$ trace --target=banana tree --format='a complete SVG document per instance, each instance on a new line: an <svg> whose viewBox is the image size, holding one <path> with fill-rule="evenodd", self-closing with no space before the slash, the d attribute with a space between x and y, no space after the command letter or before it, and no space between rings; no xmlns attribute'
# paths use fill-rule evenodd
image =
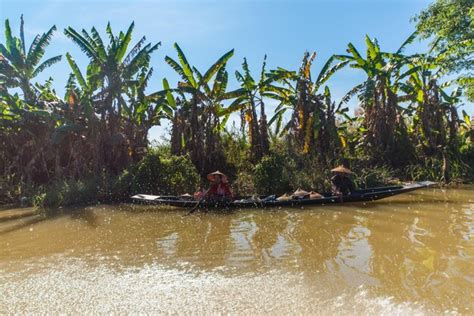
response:
<svg viewBox="0 0 474 316"><path fill-rule="evenodd" d="M125 96L129 87L144 68L148 68L152 53L157 50L161 43L153 44L150 43L146 44L146 38L144 35L130 50L129 48L134 27L133 21L125 33L121 32L115 37L109 22L106 28L106 32L110 38L107 47L97 30L93 27L90 32L84 30L80 33L75 30L71 27L65 29L64 34L80 47L83 52L89 57L90 61L88 68L88 72L95 82L94 93L93 98L101 101L101 107L99 111L120 119L123 105L126 104Z"/></svg>
<svg viewBox="0 0 474 316"><path fill-rule="evenodd" d="M33 104L36 100L36 90L31 81L46 69L61 60L61 55L49 58L42 62L41 61L45 53L45 49L49 45L56 27L51 27L47 32L40 35L36 35L27 52L24 34L24 23L23 16L21 16L20 27L20 38L13 36L9 22L9 19L5 20L5 43L0 43L0 86L5 87L2 89L11 88L20 88L23 94L23 99L28 103Z"/></svg>
<svg viewBox="0 0 474 316"><path fill-rule="evenodd" d="M462 143L465 145L470 144L472 147L474 144L474 117L470 117L463 109L462 114L463 121L461 123L461 131Z"/></svg>
<svg viewBox="0 0 474 316"><path fill-rule="evenodd" d="M29 186L35 183L45 183L50 179L49 166L49 162L51 155L51 147L49 141L51 135L50 131L56 124L58 117L58 112L55 103L47 104L47 109L43 109L25 102L16 92L14 95L4 94L0 100L0 134L2 153L6 157L3 176L7 179L16 179L15 182L24 185Z"/></svg>
<svg viewBox="0 0 474 316"><path fill-rule="evenodd" d="M386 161L393 163L400 163L399 158L393 154L402 146L400 135L403 131L403 121L398 103L397 91L400 71L404 66L406 62L406 58L402 54L405 47L415 39L417 33L413 33L400 47L394 54L390 53L382 52L376 39L370 39L367 35L365 38L367 48L365 59L351 42L348 45L347 52L351 55L335 55L336 59L347 63L351 68L360 69L366 74L367 78L363 83L359 84L349 91L344 99L348 100L354 95L358 95L359 101L364 113L363 127L364 133L364 141L371 152L371 157L379 159L381 157Z"/></svg>
<svg viewBox="0 0 474 316"><path fill-rule="evenodd" d="M333 65L336 57L330 57L319 73L314 83L311 77L311 67L316 54L306 52L303 57L302 64L298 72L280 69L273 72L286 87L286 89L280 93L281 103L277 108L274 117L270 120L270 124L276 122L278 131L280 129L284 114L287 110L291 110L292 114L290 120L282 130L282 133L289 132L292 136L301 152L305 154L311 153L318 154L320 159L327 163L330 158L331 152L340 145L336 131L336 113L341 110L342 103L336 107L334 102L332 102L329 88L326 88L321 94L320 89L323 85L333 74L346 65L349 61L343 61Z"/></svg>
<svg viewBox="0 0 474 316"><path fill-rule="evenodd" d="M142 100L129 104L131 91L136 91L141 82L144 88L153 70L149 66L152 53L159 48L160 43L154 44L146 43L146 36L142 37L134 46L130 48L134 26L133 21L126 32L121 32L115 37L109 22L106 28L106 32L109 38L107 46L94 26L89 33L85 29L80 33L70 27L64 30L65 35L78 45L89 58L90 62L87 68L87 74L86 79L68 53L67 58L76 80L81 87L83 96L81 106L92 109L91 114L100 116L100 121L95 128L95 144L98 151L94 169L99 168L101 164L105 164L107 169L113 172L118 172L140 156L135 154L134 149L143 147L147 142L147 130L139 133L140 139L135 139L132 133L126 133L125 125L130 125L131 108L139 104L140 113L146 112L144 103L150 105ZM149 117L152 123L154 118ZM147 128L151 124L146 124Z"/></svg>
<svg viewBox="0 0 474 316"><path fill-rule="evenodd" d="M461 93L461 89L455 89L450 95L442 89L448 86L452 83L450 81L440 85L439 80L443 73L437 62L436 58L426 55L418 55L409 56L408 70L407 70L399 76L409 78L404 82L400 82L400 89L406 94L399 99L410 102L408 108L413 114L413 128L417 137L416 141L423 149L424 154L429 156L436 155L441 149L446 147L448 143L454 144L456 141L459 122L456 106L460 102L459 98Z"/></svg>
<svg viewBox="0 0 474 316"><path fill-rule="evenodd" d="M173 116L174 105L166 102L166 95L167 91L160 91L147 95L145 91L153 72L152 68L148 69L144 68L142 72L129 88L127 94L128 100L128 104L124 105L123 115L124 119L124 131L130 141L129 147L129 151L133 161L138 161L142 158L147 146L147 139L149 130L154 126L160 125L163 119L167 119L171 120Z"/></svg>
<svg viewBox="0 0 474 316"><path fill-rule="evenodd" d="M178 55L179 63L167 55L164 60L180 75L181 79L176 89L169 89L169 84L164 80L164 88L171 92L167 94L167 103L176 105L173 121L172 132L172 150L174 154L189 153L192 161L202 174L214 167L218 157L222 154L220 148L220 131L222 124L220 117L228 118L229 112L224 111L223 101L234 97L233 93L226 94L228 75L226 68L227 61L233 56L234 51L230 50L222 56L203 74L197 68L190 65L179 45L175 42L174 46ZM174 100L171 91L177 93L178 97Z"/></svg>
<svg viewBox="0 0 474 316"><path fill-rule="evenodd" d="M257 82L252 76L246 59L245 57L242 66L243 74L239 71L234 72L241 88L226 94L227 98L235 98L234 102L227 108L227 111L241 111L241 128L243 133L245 133L245 126L247 122L249 126L248 131L250 142L250 157L252 161L259 161L264 155L268 154L269 146L268 125L265 110L265 99L281 100L281 95L285 93L285 88L273 84L277 77L271 75L266 72L266 57L265 55L260 73L260 78ZM257 108L260 108L260 116L257 115Z"/></svg>

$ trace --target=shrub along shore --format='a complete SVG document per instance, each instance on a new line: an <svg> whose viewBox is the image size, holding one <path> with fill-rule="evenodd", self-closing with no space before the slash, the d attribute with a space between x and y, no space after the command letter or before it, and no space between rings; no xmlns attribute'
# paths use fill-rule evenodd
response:
<svg viewBox="0 0 474 316"><path fill-rule="evenodd" d="M81 70L70 53L46 58L47 46L53 38L56 26L33 38L27 50L22 17L19 37L13 35L9 21L5 20L5 38L0 45L0 203L21 203L53 207L87 203L122 201L134 193L173 194L189 193L206 184L205 175L217 169L227 173L237 194L279 194L300 188L322 192L329 190L330 168L342 163L355 171L355 182L360 188L396 181L429 180L444 182L471 182L474 178L474 140L473 119L458 107L472 96L473 78L462 74L472 69L472 40L451 45L450 35L426 26L438 19L436 6L447 1L437 1L417 17L417 30L394 52L383 51L377 40L366 36L366 47L356 47L350 42L345 53L332 55L319 71L311 68L316 53L304 52L299 69L267 69L265 56L259 73L251 73L246 58L235 74L228 71L227 64L234 51L230 50L204 71L192 66L177 43L175 56L167 56L163 59L181 78L175 86L162 78L163 90L148 92L147 85L156 78L150 63L161 43L148 43L145 37L133 42L134 23L124 32L115 33L109 24L103 37L94 27L89 31L66 28L63 33L88 56L89 64ZM340 100L333 99L328 81L346 67L364 74L365 80L359 82ZM39 83L34 78L58 62L68 62L71 71L63 97L52 88L52 79ZM166 120L171 122L170 142L151 147L148 139L148 130ZM452 14L468 25L450 32L470 32L472 3L463 1L449 1L454 7ZM414 40L435 36L431 53L404 54L406 49ZM357 97L359 108L350 116L347 101ZM228 119L234 112L240 116L239 124L229 127ZM228 87L229 76L234 75L239 86L234 89ZM270 102L278 104L276 110L269 114L266 107ZM453 74L458 74L456 80L447 81Z"/></svg>

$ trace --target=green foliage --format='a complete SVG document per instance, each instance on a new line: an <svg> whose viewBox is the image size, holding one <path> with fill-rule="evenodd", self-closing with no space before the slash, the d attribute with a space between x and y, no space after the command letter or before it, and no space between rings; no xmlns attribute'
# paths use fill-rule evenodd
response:
<svg viewBox="0 0 474 316"><path fill-rule="evenodd" d="M161 189L161 185L160 181L163 175L163 169L160 156L156 154L149 154L140 162L136 168L136 173L135 171L131 186L131 193L155 194L164 193Z"/></svg>
<svg viewBox="0 0 474 316"><path fill-rule="evenodd" d="M162 159L162 163L164 175L163 179L161 180L162 184L161 191L169 194L193 193L199 185L200 177L195 167L187 156L170 156L172 157Z"/></svg>
<svg viewBox="0 0 474 316"><path fill-rule="evenodd" d="M73 180L68 180L58 181L40 188L37 193L33 195L32 200L33 205L45 208L56 208L73 205L94 203L98 201L98 196L99 182L95 177L88 180L81 180L77 181Z"/></svg>
<svg viewBox="0 0 474 316"><path fill-rule="evenodd" d="M186 192L191 193L195 191L199 184L200 178L195 167L191 162L187 156L173 156L165 157L155 152L151 152L138 164L131 180L131 193L136 194L138 193L160 195L158 194L166 195L177 194Z"/></svg>
<svg viewBox="0 0 474 316"><path fill-rule="evenodd" d="M238 170L243 171L249 171L252 169L252 165L248 163L249 154L248 153L249 148L249 144L246 139L246 136L239 133L234 129L230 131L225 131L222 136L222 146L224 149L225 158L227 162L231 165L235 166Z"/></svg>
<svg viewBox="0 0 474 316"><path fill-rule="evenodd" d="M32 103L35 99L35 94L34 89L30 81L47 68L61 60L61 56L56 56L43 61L40 65L40 62L44 55L46 47L49 45L53 34L56 30L55 26L51 27L47 32L36 36L27 52L24 35L24 25L23 16L21 16L20 37L13 37L8 18L5 21L5 45L0 42L0 85L4 85L9 88L20 88L24 94L25 100Z"/></svg>
<svg viewBox="0 0 474 316"><path fill-rule="evenodd" d="M417 24L417 29L421 37L425 39L432 38L432 47L438 57L438 61L450 72L467 72L467 76L472 79L464 82L467 97L474 102L474 84L472 78L474 67L474 2L471 0L435 0L428 8L424 10L418 15L414 19Z"/></svg>
<svg viewBox="0 0 474 316"><path fill-rule="evenodd" d="M419 33L414 33L394 52L383 52L376 39L365 37L365 52L359 51L351 42L347 46L347 54L331 56L316 77L311 75L312 62L316 54L305 53L299 70L267 69L266 56L257 77L252 74L246 59L235 76L241 87L229 92L227 64L235 51L230 50L219 58L203 73L189 63L181 48L175 43L177 59L166 57L165 61L180 75L181 80L175 87L163 80L163 90L148 93L147 88L152 77L151 56L160 44L147 43L144 36L131 46L134 22L125 31L114 35L109 24L106 29L107 37L103 39L94 27L89 31L66 28L63 32L89 57L89 64L82 71L68 52L66 58L71 70L64 99L54 91L51 77L43 83L33 82L37 75L59 61L62 56L42 59L56 29L52 27L45 33L34 38L30 47L26 49L22 18L19 37L13 36L9 21L5 20L5 40L0 45L0 204L27 199L36 205L55 207L84 203L123 201L134 193L177 194L194 191L207 173L219 169L228 175L237 194L282 193L300 188L322 192L329 190L330 168L344 161L354 170L356 183L361 187L383 185L396 176L404 180L474 180L474 133L472 120L466 112L459 114L462 86L470 99L474 94L472 73L473 57L473 0L438 0L416 18ZM336 104L326 82L346 65L365 73L365 80L353 88ZM150 149L147 132L164 119L172 120L171 142ZM433 50L426 54L404 55L404 50L420 33L422 38L434 37ZM353 118L344 104L356 94L359 98L362 111ZM462 72L450 94L445 89L451 83L440 80L447 71ZM240 128L229 131L225 127L231 115L240 113ZM265 108L270 101L278 103L268 122ZM285 111L292 113L289 121Z"/></svg>
<svg viewBox="0 0 474 316"><path fill-rule="evenodd" d="M285 164L285 159L282 155L276 154L272 154L264 157L255 167L254 172L254 186L257 193L264 194L272 194L276 193L278 194L286 192L289 190L290 186L288 175L286 171Z"/></svg>
<svg viewBox="0 0 474 316"><path fill-rule="evenodd" d="M165 156L156 152L151 152L134 168L124 171L118 176L112 176L104 173L96 177L91 177L86 180L64 180L56 181L24 193L33 205L45 208L53 209L65 206L103 202L115 202L126 201L133 194L141 193L148 194L174 194L187 192L192 193L198 187L200 179L195 167L186 156Z"/></svg>
<svg viewBox="0 0 474 316"><path fill-rule="evenodd" d="M102 180L100 190L99 197L100 201L107 202L117 202L126 201L130 198L131 194L131 185L133 178L133 173L128 169L124 169L120 175L116 176L104 176Z"/></svg>
<svg viewBox="0 0 474 316"><path fill-rule="evenodd" d="M235 180L232 184L232 188L235 195L238 196L250 196L256 193L257 191L254 186L254 174L251 172L245 171L241 171L236 175L236 179Z"/></svg>
<svg viewBox="0 0 474 316"><path fill-rule="evenodd" d="M391 181L393 181L394 173L393 169L388 166L376 166L370 167L354 168L355 172L354 177L354 182L357 188L367 188L380 186L387 185Z"/></svg>

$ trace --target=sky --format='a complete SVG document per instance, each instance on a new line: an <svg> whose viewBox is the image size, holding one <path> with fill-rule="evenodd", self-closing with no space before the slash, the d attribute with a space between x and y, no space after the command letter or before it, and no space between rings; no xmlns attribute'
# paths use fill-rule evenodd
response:
<svg viewBox="0 0 474 316"><path fill-rule="evenodd" d="M352 42L358 49L365 53L364 35L377 38L383 51L395 51L413 31L415 26L411 19L431 2L424 0L318 0L310 1L288 0L271 0L188 1L180 0L170 1L132 0L124 1L114 0L84 1L55 0L28 1L22 0L0 0L0 19L9 19L15 36L19 34L20 14L25 16L25 35L28 47L36 34L45 32L54 24L58 30L54 36L51 44L47 49L45 58L70 52L83 71L88 63L87 57L62 33L65 27L71 26L77 30L88 29L94 26L103 34L108 21L115 32L126 31L131 22L135 21L134 37L131 44L136 43L144 34L150 43L161 42L161 47L153 55L151 63L154 69L154 75L148 88L149 93L162 89L162 80L165 76L173 86L178 80L177 74L164 62L164 56L177 57L172 45L176 41L185 53L189 62L203 72L228 50L235 49L235 53L227 67L230 79L229 88L235 88L237 84L233 74L240 67L245 56L257 78L263 57L267 55L267 69L281 67L292 70L298 70L305 51L316 51L317 55L312 68L314 78L331 54L344 54L348 43ZM335 75L327 82L336 101L354 86L364 80L364 75L355 69L348 68ZM58 94L62 96L70 70L64 58L60 63L48 68L38 79L39 83L50 77L54 77L54 86ZM166 137L169 129L165 122L162 126L151 128L150 140ZM406 53L426 51L427 43L417 41L407 49ZM0 38L3 43L4 26L2 22L0 29ZM358 105L355 98L349 103L352 110Z"/></svg>

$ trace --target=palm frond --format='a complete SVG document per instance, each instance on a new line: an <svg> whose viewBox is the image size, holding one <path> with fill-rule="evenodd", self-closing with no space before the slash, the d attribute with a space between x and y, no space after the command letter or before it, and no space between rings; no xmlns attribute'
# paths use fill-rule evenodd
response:
<svg viewBox="0 0 474 316"><path fill-rule="evenodd" d="M26 47L24 33L24 24L23 13L20 18L20 37L22 52L23 55L26 55Z"/></svg>
<svg viewBox="0 0 474 316"><path fill-rule="evenodd" d="M266 62L267 56L265 53L263 60L261 69L260 74L259 86L261 87L265 86L266 74Z"/></svg>
<svg viewBox="0 0 474 316"><path fill-rule="evenodd" d="M279 117L283 116L283 114L289 109L285 107L275 111L274 115L272 117L268 123L269 127L270 126L276 121L277 121Z"/></svg>
<svg viewBox="0 0 474 316"><path fill-rule="evenodd" d="M33 78L35 77L45 69L56 63L60 61L62 57L63 56L59 55L48 59L39 65L33 72L31 76L31 78Z"/></svg>
<svg viewBox="0 0 474 316"><path fill-rule="evenodd" d="M209 82L209 81L214 75L218 70L225 66L228 60L233 56L234 52L234 50L232 49L219 58L206 72L202 78L202 80L200 80L199 85L205 83Z"/></svg>
<svg viewBox="0 0 474 316"><path fill-rule="evenodd" d="M176 108L176 102L174 98L168 82L166 78L164 78L163 81L163 87L166 92L166 99L168 103L171 107Z"/></svg>
<svg viewBox="0 0 474 316"><path fill-rule="evenodd" d="M246 102L245 98L241 97L238 98L237 98L227 107L221 110L221 115L227 115L238 111L246 107Z"/></svg>
<svg viewBox="0 0 474 316"><path fill-rule="evenodd" d="M407 45L411 44L416 38L419 32L415 31L405 40L396 52L396 54L402 54Z"/></svg>
<svg viewBox="0 0 474 316"><path fill-rule="evenodd" d="M339 107L346 103L355 95L365 87L366 83L362 83L362 84L357 85L345 94L341 100L338 106Z"/></svg>
<svg viewBox="0 0 474 316"><path fill-rule="evenodd" d="M367 48L367 59L370 61L375 61L375 60L377 57L377 50L374 43L367 34L365 37L365 40Z"/></svg>
<svg viewBox="0 0 474 316"><path fill-rule="evenodd" d="M12 33L9 21L7 18L5 21L5 42L6 48L9 53L11 53L12 47L13 47L14 39L12 35Z"/></svg>
<svg viewBox="0 0 474 316"><path fill-rule="evenodd" d="M328 67L330 67L332 62L331 57L325 65L319 74L317 80L315 81L314 88L314 92L316 93L321 85L322 85L328 80L339 70L346 66L350 61L349 60L343 61L335 65L328 69Z"/></svg>
<svg viewBox="0 0 474 316"><path fill-rule="evenodd" d="M181 77L183 80L190 83L188 80L188 78L185 73L182 67L174 60L171 57L167 56L165 58L166 63L172 67Z"/></svg>
<svg viewBox="0 0 474 316"><path fill-rule="evenodd" d="M180 62L182 69L184 73L187 78L187 80L193 87L197 87L197 84L194 78L192 70L183 52L177 43L174 43L174 46L178 54L178 58Z"/></svg>
<svg viewBox="0 0 474 316"><path fill-rule="evenodd" d="M154 44L156 45L151 46L151 44L148 44L137 53L130 62L131 63L127 64L124 73L125 78L130 77L134 75L138 72L140 68L144 67L148 67L150 62L151 57L151 53L156 50L157 50L161 43Z"/></svg>
<svg viewBox="0 0 474 316"><path fill-rule="evenodd" d="M227 88L228 80L228 73L225 68L226 67L223 67L219 69L219 70L214 81L212 92L210 94L215 98L222 99L223 96Z"/></svg>
<svg viewBox="0 0 474 316"><path fill-rule="evenodd" d="M125 67L126 67L141 49L145 42L146 42L146 38L144 35L130 51L125 58L122 63Z"/></svg>
<svg viewBox="0 0 474 316"><path fill-rule="evenodd" d="M349 43L348 46L348 52L350 52L353 56L354 60L361 66L365 66L366 62L362 57L361 55L352 43Z"/></svg>
<svg viewBox="0 0 474 316"><path fill-rule="evenodd" d="M115 53L115 60L118 64L119 63L125 55L126 52L129 44L131 40L134 27L134 22L132 22L129 27L125 35L121 41L120 42Z"/></svg>
<svg viewBox="0 0 474 316"><path fill-rule="evenodd" d="M244 96L247 94L247 90L243 88L240 88L235 90L227 92L222 95L222 100L226 100L230 99L239 98Z"/></svg>
<svg viewBox="0 0 474 316"><path fill-rule="evenodd" d="M53 26L45 33L40 37L38 41L33 48L31 46L29 50L30 52L31 50L31 54L29 53L26 59L26 63L31 67L35 67L39 62L43 56L45 51L46 46L50 43L53 34L56 30L56 26Z"/></svg>
<svg viewBox="0 0 474 316"><path fill-rule="evenodd" d="M111 22L108 22L106 28L106 33L108 34L111 47L112 52L113 51L115 50L117 45L116 42L110 23Z"/></svg>
<svg viewBox="0 0 474 316"><path fill-rule="evenodd" d="M17 38L13 37L8 19L6 19L5 22L5 40L6 38L5 46L6 50L8 53L8 55L4 55L15 65L16 68L24 68L25 64L23 58L21 57L21 53L19 48L17 48L16 41L17 43Z"/></svg>
<svg viewBox="0 0 474 316"><path fill-rule="evenodd" d="M97 53L94 48L84 37L71 27L69 27L64 30L64 34L68 37L79 46L79 47L90 59L95 61L100 59Z"/></svg>
<svg viewBox="0 0 474 316"><path fill-rule="evenodd" d="M101 57L101 59L105 60L107 55L103 41L100 35L94 26L93 28L92 26L91 33L92 37L92 41L95 43L95 47L99 56Z"/></svg>

